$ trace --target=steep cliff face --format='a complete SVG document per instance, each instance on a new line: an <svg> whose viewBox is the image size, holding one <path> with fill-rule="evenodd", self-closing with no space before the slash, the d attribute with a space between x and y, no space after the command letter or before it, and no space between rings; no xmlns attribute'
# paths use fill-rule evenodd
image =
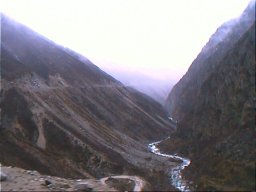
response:
<svg viewBox="0 0 256 192"><path fill-rule="evenodd" d="M255 103L255 13L255 4L251 3L240 18L230 23L223 24L212 37L192 64L188 71L178 83L174 87L169 95L167 106L170 116L179 121L178 129L171 139L161 146L166 150L179 152L191 157L192 161L191 165L187 170L187 175L199 185L199 189L242 190L251 190L255 189L255 142L254 138L255 134L255 119L254 115ZM220 32L225 31L224 38Z"/></svg>
<svg viewBox="0 0 256 192"><path fill-rule="evenodd" d="M151 140L160 138L172 130L160 105L150 98L134 90L129 89L101 70L85 58L69 50L57 45L7 17L2 14L1 21L1 112L0 159L1 163L22 167L28 169L35 169L43 173L72 177L81 175L99 177L113 173L121 173L142 167L149 170L159 164L159 170L163 169L165 163L148 153L145 143Z"/></svg>
<svg viewBox="0 0 256 192"><path fill-rule="evenodd" d="M195 101L197 97L196 93L190 95L190 100L187 100L183 95L184 89L187 92L191 90L194 91L194 88L202 86L202 85L208 77L208 76L215 68L219 66L226 55L248 30L252 26L255 21L255 1L251 1L251 2L247 8L239 18L231 20L225 23L220 27L217 30L212 36L209 41L204 47L200 53L197 57L193 62L185 75L181 79L173 88L169 95L166 103L167 109L171 115L177 119L181 120L183 117L182 112L189 110L194 106L193 101ZM175 114L179 112L179 117Z"/></svg>

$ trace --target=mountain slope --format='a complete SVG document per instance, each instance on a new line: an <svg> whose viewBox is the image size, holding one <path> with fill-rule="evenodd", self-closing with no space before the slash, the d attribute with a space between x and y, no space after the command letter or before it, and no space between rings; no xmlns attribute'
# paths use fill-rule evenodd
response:
<svg viewBox="0 0 256 192"><path fill-rule="evenodd" d="M136 91L127 88L94 65L88 60L69 50L55 44L2 14L1 16L1 83L2 87L1 94L1 123L0 146L0 163L37 170L44 174L50 174L69 177L100 177L113 174L128 172L148 171L154 169L160 171L172 164L161 158L155 157L147 151L146 142L161 138L172 130L170 125L161 106L152 99Z"/></svg>
<svg viewBox="0 0 256 192"><path fill-rule="evenodd" d="M164 106L165 103L168 95L173 85L171 80L163 80L151 77L148 75L142 73L132 71L128 71L124 69L116 69L113 67L106 70L111 74L111 75L123 83L124 85L132 87L140 91L141 92L146 94L154 99L162 105Z"/></svg>
<svg viewBox="0 0 256 192"><path fill-rule="evenodd" d="M183 77L174 87L169 95L167 107L171 116L179 121L178 129L171 139L161 146L167 151L174 151L185 154L192 159L192 163L186 172L188 177L197 183L201 190L211 189L224 190L254 190L255 188L255 121L254 117L255 101L255 3L251 3L240 18L234 23L224 25L215 33ZM224 30L223 27L229 30L222 38L220 31ZM216 42L219 37L224 39Z"/></svg>

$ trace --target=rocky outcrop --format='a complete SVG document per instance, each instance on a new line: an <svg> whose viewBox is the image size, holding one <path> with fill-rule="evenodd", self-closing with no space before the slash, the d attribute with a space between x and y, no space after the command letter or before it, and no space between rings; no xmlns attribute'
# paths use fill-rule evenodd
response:
<svg viewBox="0 0 256 192"><path fill-rule="evenodd" d="M163 169L169 163L154 157L148 152L145 143L151 140L159 139L173 130L170 125L160 104L149 97L125 86L98 68L85 58L52 42L2 14L1 23L1 108L0 161L4 164L36 170L42 173L68 177L97 177L126 172L137 172L142 167L148 173L155 166L159 170Z"/></svg>
<svg viewBox="0 0 256 192"><path fill-rule="evenodd" d="M224 24L217 31L212 37L192 64L187 72L179 82L174 87L168 97L167 107L170 115L179 122L177 131L169 141L165 143L162 147L166 150L179 152L191 157L192 161L191 165L187 170L187 176L196 182L200 189L235 190L253 190L255 186L255 166L254 162L255 156L255 142L254 138L255 124L254 114L255 102L255 1L252 1L240 18Z"/></svg>

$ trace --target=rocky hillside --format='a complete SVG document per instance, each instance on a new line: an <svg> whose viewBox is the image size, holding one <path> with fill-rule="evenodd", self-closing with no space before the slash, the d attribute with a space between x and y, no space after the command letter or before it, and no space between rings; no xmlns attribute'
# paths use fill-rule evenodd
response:
<svg viewBox="0 0 256 192"><path fill-rule="evenodd" d="M188 156L192 159L192 164L187 170L187 176L198 184L199 189L236 190L251 190L255 189L255 115L255 49L255 1L252 1L240 18L226 23L217 30L192 64L187 72L183 77L174 87L168 97L167 106L170 115L179 122L178 128L172 139L161 146L168 151L175 151Z"/></svg>
<svg viewBox="0 0 256 192"><path fill-rule="evenodd" d="M1 107L0 162L5 165L10 165L39 171L40 173L68 177L101 177L113 174L136 173L152 176L153 167L155 172L164 170L166 166L170 166L172 163L154 156L148 152L146 144L150 141L160 139L172 130L164 111L160 105L151 98L125 86L98 68L85 58L68 49L59 46L4 15L1 16Z"/></svg>

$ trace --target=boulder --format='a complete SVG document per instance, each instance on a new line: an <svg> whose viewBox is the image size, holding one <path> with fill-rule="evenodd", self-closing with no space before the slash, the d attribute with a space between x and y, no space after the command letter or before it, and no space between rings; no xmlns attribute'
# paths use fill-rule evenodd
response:
<svg viewBox="0 0 256 192"><path fill-rule="evenodd" d="M78 191L91 191L94 189L92 188L90 186L89 187L87 183L78 183L75 185L75 189Z"/></svg>
<svg viewBox="0 0 256 192"><path fill-rule="evenodd" d="M7 180L7 175L1 171L0 174L0 180L1 182Z"/></svg>

